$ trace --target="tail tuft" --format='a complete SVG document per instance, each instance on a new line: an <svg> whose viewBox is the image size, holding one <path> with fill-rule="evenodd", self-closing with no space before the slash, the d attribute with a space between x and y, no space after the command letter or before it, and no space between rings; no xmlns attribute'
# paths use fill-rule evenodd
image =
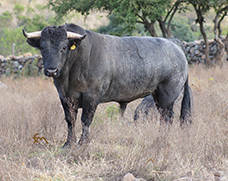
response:
<svg viewBox="0 0 228 181"><path fill-rule="evenodd" d="M188 77L187 79L184 86L184 93L182 101L181 112L180 120L181 119L180 125L183 126L185 124L189 124L189 123L191 124L192 123L191 119L192 103L192 94L191 89L188 84Z"/></svg>

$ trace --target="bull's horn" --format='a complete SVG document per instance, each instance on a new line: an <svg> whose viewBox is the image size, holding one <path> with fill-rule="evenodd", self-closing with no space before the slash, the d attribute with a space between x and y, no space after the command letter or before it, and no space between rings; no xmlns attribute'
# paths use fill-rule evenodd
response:
<svg viewBox="0 0 228 181"><path fill-rule="evenodd" d="M28 33L23 29L22 28L23 35L27 38L40 38L41 36L41 31L31 32L33 33Z"/></svg>
<svg viewBox="0 0 228 181"><path fill-rule="evenodd" d="M82 35L75 33L67 31L67 38L76 39L78 39L83 40L86 36L86 34Z"/></svg>

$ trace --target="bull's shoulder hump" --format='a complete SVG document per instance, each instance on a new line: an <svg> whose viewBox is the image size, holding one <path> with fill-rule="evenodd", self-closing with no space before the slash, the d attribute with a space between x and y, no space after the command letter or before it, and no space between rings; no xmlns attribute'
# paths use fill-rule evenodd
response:
<svg viewBox="0 0 228 181"><path fill-rule="evenodd" d="M130 44L136 48L138 53L139 57L143 58L143 59L148 57L150 53L151 54L156 53L158 51L162 52L160 51L167 49L168 46L171 46L169 42L165 39L164 38L150 37L126 37L122 39L127 42L126 43Z"/></svg>
<svg viewBox="0 0 228 181"><path fill-rule="evenodd" d="M172 44L173 43L164 38L156 37L152 37L146 36L144 37L125 37L121 38L128 42L134 42L138 45L136 46L146 46L144 45L152 47L154 46L155 47L165 47Z"/></svg>

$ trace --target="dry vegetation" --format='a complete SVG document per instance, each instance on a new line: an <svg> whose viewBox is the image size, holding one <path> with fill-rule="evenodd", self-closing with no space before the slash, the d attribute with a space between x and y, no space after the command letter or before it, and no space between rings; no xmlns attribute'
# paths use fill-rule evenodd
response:
<svg viewBox="0 0 228 181"><path fill-rule="evenodd" d="M128 108L124 120L120 119L116 112L116 108L117 104L111 103L105 104L101 104L98 109L94 120L91 126L91 143L87 145L69 150L63 150L61 147L66 139L67 128L63 113L57 93L51 79L47 79L43 77L33 78L25 78L15 79L3 76L0 80L8 86L7 91L1 90L0 99L0 116L1 123L0 132L0 180L35 180L39 181L44 180L111 180L120 180L127 172L131 172L137 177L141 177L147 180L173 180L182 176L190 171L194 171L194 180L205 180L213 175L214 171L228 168L228 97L227 93L228 87L228 79L226 75L228 68L219 69L219 68L207 70L201 65L197 67L190 67L190 83L194 96L194 105L193 124L189 127L182 129L179 126L178 114L179 114L180 101L177 101L175 108L175 117L174 124L169 128L163 124L161 125L159 119L155 116L148 120L140 121L135 125L132 119L135 107L139 104L139 100L131 103ZM39 132L39 137L43 137L48 141L48 145L44 140L39 140L40 144L34 142L33 136ZM81 132L80 115L80 111L77 122L77 137L79 138Z"/></svg>

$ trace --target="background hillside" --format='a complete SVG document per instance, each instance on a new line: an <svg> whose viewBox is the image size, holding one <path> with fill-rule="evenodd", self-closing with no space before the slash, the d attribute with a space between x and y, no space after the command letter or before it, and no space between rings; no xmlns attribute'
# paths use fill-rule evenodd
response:
<svg viewBox="0 0 228 181"><path fill-rule="evenodd" d="M55 19L56 15L51 9L44 8L47 6L48 0L42 0L38 1L34 0L29 1L27 0L2 0L0 8L0 55L8 56L8 55L12 54L12 47L15 43L15 54L18 55L23 54L29 52L36 53L40 53L27 45L23 36L22 37L21 29L24 28L29 32L30 31L42 30L45 26L52 25L60 25L64 23L73 23L77 24L85 29L96 31L102 33L113 34L119 36L126 36L130 35L143 36L145 35L150 36L148 32L145 32L145 27L141 24L136 25L135 29L130 32L123 31L124 27L120 24L115 24L113 15L107 18L108 13L96 11L91 12L86 17L81 15L80 13L72 12L67 15L67 16L60 20ZM171 28L173 36L179 38L180 40L190 42L198 39L202 39L198 24L195 24L196 16L195 12L191 6L188 6L189 10L180 14L176 13L173 20L171 24ZM205 30L209 39L214 39L213 28L213 21L215 14L211 9L206 15L205 22ZM226 35L228 28L228 18L226 15L221 26L223 30L221 35ZM155 23L155 28L158 33L158 36L162 36L158 23Z"/></svg>
<svg viewBox="0 0 228 181"><path fill-rule="evenodd" d="M69 22L74 22L80 26L81 26L86 29L96 29L100 26L105 25L108 23L108 20L106 16L108 14L104 13L98 12L94 12L86 18L79 14L80 13L75 13L69 16L69 20L66 20L67 24ZM31 6L31 7L36 9L37 11L41 11L45 16L45 17L53 15L55 15L56 14L52 11L47 9L42 9L43 7L47 5L48 1L46 0L30 0L32 1L26 0L2 0L1 3L0 10L0 14L1 14L6 11L8 11L12 12L15 5L19 3L25 7ZM14 16L14 20L12 25L13 27L17 27L17 24L16 19Z"/></svg>

